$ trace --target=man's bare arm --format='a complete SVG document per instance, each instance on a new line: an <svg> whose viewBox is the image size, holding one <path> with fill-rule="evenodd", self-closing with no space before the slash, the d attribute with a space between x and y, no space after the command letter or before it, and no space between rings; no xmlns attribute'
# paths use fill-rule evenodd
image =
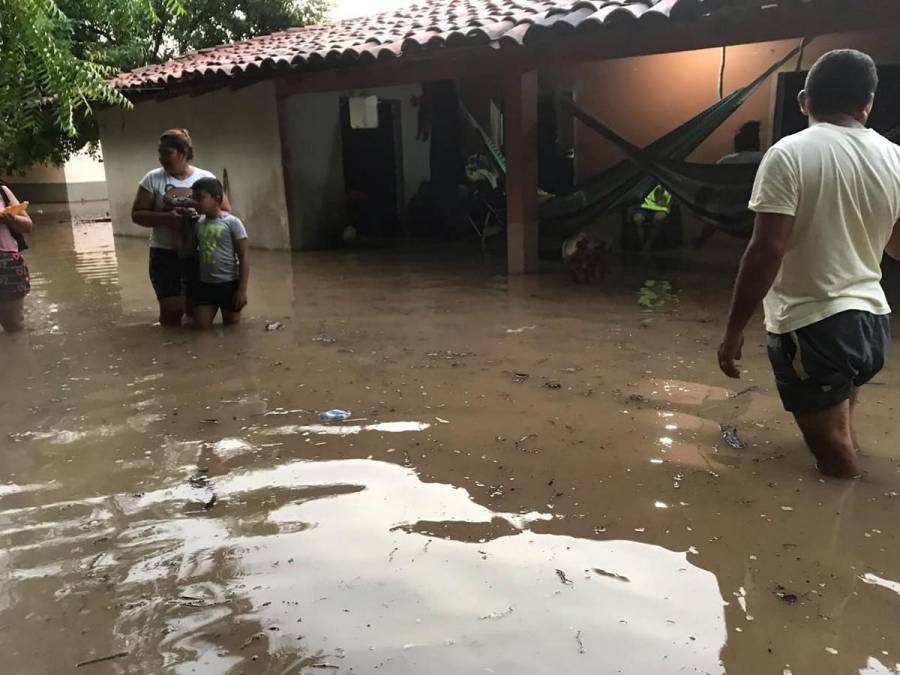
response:
<svg viewBox="0 0 900 675"><path fill-rule="evenodd" d="M756 218L753 236L741 261L724 338L719 349L719 366L728 377L738 378L740 374L734 361L741 359L744 331L757 308L775 281L788 247L795 220L793 216L770 213L759 213Z"/></svg>

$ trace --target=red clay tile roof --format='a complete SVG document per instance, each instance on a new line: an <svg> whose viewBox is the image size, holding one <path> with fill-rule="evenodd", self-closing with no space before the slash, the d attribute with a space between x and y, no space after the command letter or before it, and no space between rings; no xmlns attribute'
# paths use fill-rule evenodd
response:
<svg viewBox="0 0 900 675"><path fill-rule="evenodd" d="M162 64L145 66L119 75L111 84L125 91L168 86L208 77L262 76L262 71L286 68L305 69L334 67L392 59L426 50L482 45L504 48L519 46L551 31L585 30L619 22L664 20L708 12L726 5L764 4L759 0L433 0L419 2L395 11L320 25L298 28L231 44L188 53Z"/></svg>

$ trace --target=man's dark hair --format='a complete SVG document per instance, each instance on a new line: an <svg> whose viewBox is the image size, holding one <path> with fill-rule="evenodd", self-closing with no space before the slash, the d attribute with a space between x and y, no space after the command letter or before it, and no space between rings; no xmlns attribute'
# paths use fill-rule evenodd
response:
<svg viewBox="0 0 900 675"><path fill-rule="evenodd" d="M870 56L857 50L843 49L829 52L822 56L814 65L809 72L806 80L805 89L808 96L810 113L815 116L836 115L852 115L865 108L877 90L879 80L876 65Z"/></svg>
<svg viewBox="0 0 900 675"><path fill-rule="evenodd" d="M761 149L760 133L761 125L759 121L750 121L741 126L734 138L734 150L736 153L747 152L759 152Z"/></svg>
<svg viewBox="0 0 900 675"><path fill-rule="evenodd" d="M215 199L216 201L221 202L224 196L224 190L222 184L218 179L212 178L203 178L196 181L192 186L192 192L205 192Z"/></svg>

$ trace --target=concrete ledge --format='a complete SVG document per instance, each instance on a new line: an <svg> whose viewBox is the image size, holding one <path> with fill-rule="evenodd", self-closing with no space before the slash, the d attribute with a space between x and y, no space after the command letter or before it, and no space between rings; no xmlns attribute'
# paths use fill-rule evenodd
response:
<svg viewBox="0 0 900 675"><path fill-rule="evenodd" d="M28 201L34 204L64 204L69 203L68 188L66 183L42 183L8 182L8 186L20 201Z"/></svg>
<svg viewBox="0 0 900 675"><path fill-rule="evenodd" d="M65 204L83 202L108 201L106 183L101 181L92 182L65 184L67 183L44 183L8 182L9 187L21 201L28 201L34 204Z"/></svg>
<svg viewBox="0 0 900 675"><path fill-rule="evenodd" d="M108 192L105 180L92 182L68 183L68 198L70 203L87 202L96 202L103 201L108 203Z"/></svg>
<svg viewBox="0 0 900 675"><path fill-rule="evenodd" d="M109 218L109 202L104 200L70 203L36 203L32 202L29 208L29 213L35 222L54 222L70 220Z"/></svg>

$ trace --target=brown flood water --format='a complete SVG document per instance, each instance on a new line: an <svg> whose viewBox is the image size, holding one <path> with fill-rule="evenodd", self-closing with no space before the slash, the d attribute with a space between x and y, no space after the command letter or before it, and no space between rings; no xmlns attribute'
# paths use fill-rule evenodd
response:
<svg viewBox="0 0 900 675"><path fill-rule="evenodd" d="M900 454L895 443L900 384L896 361L865 391L860 425L868 477L855 485L820 480L774 393L759 327L748 336L745 379L735 386L717 372L713 356L733 270L735 250L721 263L681 265L666 274L622 267L601 287L574 287L560 271L526 279L507 279L472 256L443 257L377 252L294 255L256 252L245 325L202 335L153 327L155 305L146 275L146 242L112 238L108 225L44 226L28 255L34 287L28 306L29 334L0 337L4 381L0 412L0 643L5 673L140 673L651 674L660 673L889 674L900 670ZM641 313L635 294L644 279L666 277L680 290L678 301L660 314ZM323 426L317 412L336 407L353 411L352 422ZM748 447L736 450L723 441L719 424L734 424ZM283 330L266 332L266 321L283 322Z"/></svg>

